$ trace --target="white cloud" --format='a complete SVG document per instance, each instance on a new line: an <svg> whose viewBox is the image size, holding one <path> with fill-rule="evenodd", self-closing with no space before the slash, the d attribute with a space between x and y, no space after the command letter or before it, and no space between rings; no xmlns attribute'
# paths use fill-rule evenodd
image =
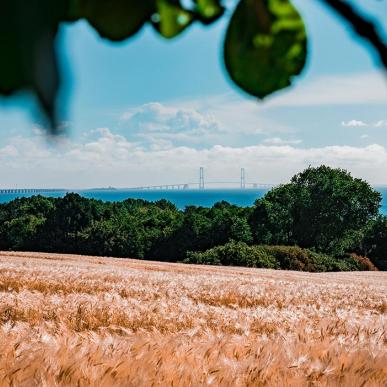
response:
<svg viewBox="0 0 387 387"><path fill-rule="evenodd" d="M260 104L256 99L241 96L233 92L227 94L201 98L195 100L175 101L164 103L154 102L130 109L121 116L121 127L127 129L125 133L155 149L164 149L169 147L182 145L208 147L215 144L242 146L262 141L262 135L277 138L287 137L291 133L298 133L296 137L300 138L300 125L295 126L296 118L288 113L282 115L282 108L297 107L306 108L324 106L330 106L336 109L341 106L352 106L355 110L357 105L381 105L387 103L387 85L382 74L377 72L346 75L326 76L313 79L300 80L295 86L285 91L277 93ZM342 125L346 127L364 127L369 126L382 127L386 125L387 120L382 120L372 123L357 119L343 121ZM301 118L297 121L304 123L307 118ZM305 130L305 125L301 125L301 130Z"/></svg>
<svg viewBox="0 0 387 387"><path fill-rule="evenodd" d="M134 142L129 141L123 136L112 133L108 128L95 131L96 138L83 143L67 143L60 147L48 148L46 144L39 136L29 139L13 138L11 142L0 149L0 162L1 186L14 186L73 187L114 186L123 187L143 185L180 183L196 181L198 168L203 165L206 169L206 177L213 180L234 178L238 179L240 168L245 167L249 182L276 183L288 181L291 176L309 165L325 164L348 169L355 175L366 179L373 183L386 183L387 157L386 147L376 144L360 147L335 145L311 148L280 144L261 144L239 147L216 145L198 149L187 146L147 149Z"/></svg>
<svg viewBox="0 0 387 387"><path fill-rule="evenodd" d="M294 87L290 88L283 92L278 93L269 98L266 104L267 107L282 106L301 106L336 105L378 104L387 103L387 85L384 73L380 72L363 73L344 75L323 76L311 81L305 80L299 80Z"/></svg>
<svg viewBox="0 0 387 387"><path fill-rule="evenodd" d="M342 126L347 127L361 127L368 126L368 124L362 121L358 120L351 120L347 122L342 121L344 122L341 123Z"/></svg>
<svg viewBox="0 0 387 387"><path fill-rule="evenodd" d="M362 139L366 139L369 138L369 135L367 134L363 134L359 137Z"/></svg>
<svg viewBox="0 0 387 387"><path fill-rule="evenodd" d="M209 114L205 115L193 109L168 106L157 102L151 103L145 104L135 109L125 112L121 117L122 120L127 121L129 128L133 130L138 130L156 132L169 132L194 131L204 129L216 130L220 124Z"/></svg>
<svg viewBox="0 0 387 387"><path fill-rule="evenodd" d="M0 148L0 157L17 157L19 154L18 149L13 145L7 145L2 148Z"/></svg>
<svg viewBox="0 0 387 387"><path fill-rule="evenodd" d="M294 129L269 118L264 113L261 105L254 100L241 98L234 95L221 95L197 100L181 101L168 104L152 103L133 108L121 115L121 124L125 129L127 134L136 138L152 148L162 148L180 145L186 145L209 146L215 143L242 145L251 143L251 136L256 141L260 140L262 134L273 133L286 133L296 131Z"/></svg>
<svg viewBox="0 0 387 387"><path fill-rule="evenodd" d="M380 120L375 123L374 124L373 126L376 127L387 127L387 120Z"/></svg>
<svg viewBox="0 0 387 387"><path fill-rule="evenodd" d="M342 126L347 127L374 127L376 128L387 127L387 120L380 120L372 123L368 123L360 120L354 120L356 119L345 122L344 120L341 124Z"/></svg>
<svg viewBox="0 0 387 387"><path fill-rule="evenodd" d="M273 145L296 145L302 143L302 140L297 139L293 140L286 140L278 137L274 137L272 138L268 138L263 141L264 144Z"/></svg>
<svg viewBox="0 0 387 387"><path fill-rule="evenodd" d="M160 146L168 146L173 143L178 142L199 142L221 132L219 123L213 115L200 112L194 109L188 107L174 106L170 106L156 102L146 104L134 109L129 110L122 115L121 119L130 132L145 140L152 146Z"/></svg>

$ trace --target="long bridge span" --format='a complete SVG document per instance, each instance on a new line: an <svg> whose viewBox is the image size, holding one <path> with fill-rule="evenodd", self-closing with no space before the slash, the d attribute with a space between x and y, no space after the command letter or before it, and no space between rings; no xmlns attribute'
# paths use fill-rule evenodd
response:
<svg viewBox="0 0 387 387"><path fill-rule="evenodd" d="M264 183L256 182L250 182L246 181L245 169L241 168L240 176L240 180L228 181L209 181L205 180L204 175L204 169L205 168L201 167L199 173L199 181L195 182L172 184L153 185L147 186L143 186L131 187L128 189L135 190L155 190L182 189L186 189L195 188L204 189L209 186L225 186L225 185L233 187L237 186L242 189L251 188L271 188L277 184Z"/></svg>
<svg viewBox="0 0 387 387"><path fill-rule="evenodd" d="M235 188L237 187L241 189L252 188L258 188L267 189L271 188L277 184L275 184L256 182L251 182L246 180L245 168L241 168L240 180L214 181L205 180L203 167L200 167L199 180L195 182L168 184L155 185L131 187L125 189L132 190L164 190L175 189L179 190L194 189L204 189L208 187L226 186L231 188ZM71 190L63 188L10 188L6 189L0 189L0 194L10 194L57 193L70 192ZM79 192L84 190L75 190Z"/></svg>
<svg viewBox="0 0 387 387"><path fill-rule="evenodd" d="M200 187L199 183L194 182L186 183L155 185L149 186L145 186L129 187L128 190L167 190L171 189L175 190L194 189L204 189L209 187L220 186L231 186L232 189L237 187L242 189L255 188L260 188L264 189L267 188L269 189L276 185L275 184L263 183L259 183L245 182L245 185L241 188L238 181L214 181L212 182L210 181L205 183L205 186Z"/></svg>
<svg viewBox="0 0 387 387"><path fill-rule="evenodd" d="M9 189L0 189L0 194L16 194L37 193L49 193L61 192L65 192L69 191L65 189L49 188L11 188Z"/></svg>

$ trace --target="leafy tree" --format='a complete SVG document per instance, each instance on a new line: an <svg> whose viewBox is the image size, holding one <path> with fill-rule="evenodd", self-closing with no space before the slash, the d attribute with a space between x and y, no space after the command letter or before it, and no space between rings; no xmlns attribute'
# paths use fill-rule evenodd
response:
<svg viewBox="0 0 387 387"><path fill-rule="evenodd" d="M34 244L34 240L36 232L40 225L44 223L44 218L32 215L23 215L25 216L18 217L4 223L4 228L6 229L6 233L7 243L13 246L13 249L18 250L29 250Z"/></svg>
<svg viewBox="0 0 387 387"><path fill-rule="evenodd" d="M168 239L178 227L181 222L182 215L173 204L165 200L162 200L152 203L139 199L128 199L123 202L111 203L104 203L103 216L97 221L92 222L86 227L82 228L80 235L81 241L80 245L83 253L90 254L96 254L123 257L127 257L151 259L162 259L166 257L164 249L168 247Z"/></svg>
<svg viewBox="0 0 387 387"><path fill-rule="evenodd" d="M185 257L187 251L202 251L218 245L224 244L231 240L235 240L250 243L252 238L250 227L247 221L249 209L242 208L223 201L217 203L211 208L189 206L185 209L183 219L180 225L167 241L164 243L168 245L168 254L169 259L179 260Z"/></svg>
<svg viewBox="0 0 387 387"><path fill-rule="evenodd" d="M370 222L365 229L363 238L361 242L360 253L368 256L371 260L378 268L383 270L387 270L387 216L380 215L374 220Z"/></svg>
<svg viewBox="0 0 387 387"><path fill-rule="evenodd" d="M257 201L250 219L256 243L283 244L296 244L302 247L313 247L321 251L337 254L343 253L351 247L357 232L363 228L368 222L377 216L381 200L381 195L372 189L370 185L361 179L355 179L346 171L325 166L315 168L309 168L293 177L290 183L273 189L264 198Z"/></svg>
<svg viewBox="0 0 387 387"><path fill-rule="evenodd" d="M249 220L255 241L264 244L283 244L287 245L295 243L293 236L293 217L291 214L293 209L295 197L294 191L294 187L290 185L282 185L270 191L261 199L256 201L253 211L250 216Z"/></svg>
<svg viewBox="0 0 387 387"><path fill-rule="evenodd" d="M80 236L82 240L80 247L82 253L92 255L96 254L106 256L144 258L145 242L141 229L138 225L136 220L124 213L117 214L119 215L108 219L103 219L91 224L89 227L83 230Z"/></svg>
<svg viewBox="0 0 387 387"><path fill-rule="evenodd" d="M47 215L46 221L38 231L36 238L40 240L40 246L47 251L57 251L73 253L74 252L82 251L82 230L88 227L94 222L102 219L103 211L103 202L92 199L86 199L75 193L71 193L66 195L63 199L56 199L55 207Z"/></svg>
<svg viewBox="0 0 387 387"><path fill-rule="evenodd" d="M3 0L0 5L0 38L2 53L0 64L0 94L9 95L22 89L31 90L36 96L53 130L57 129L57 115L56 98L61 81L55 45L56 36L60 23L86 19L101 37L114 41L121 41L134 35L146 24L151 24L160 35L167 39L175 37L195 22L207 25L213 23L224 14L225 8L222 0L193 0L189 3L178 0ZM300 73L305 65L307 54L307 35L302 18L290 0L238 0L227 29L224 48L224 57L226 68L231 79L243 90L259 98L263 98L267 95L290 85L294 77ZM356 34L366 40L378 55L381 63L387 68L387 47L373 23L365 18L345 0L317 0L332 10L351 26Z"/></svg>
<svg viewBox="0 0 387 387"><path fill-rule="evenodd" d="M40 196L18 199L0 205L0 249L44 251L176 261L182 261L186 256L189 262L279 268L297 270L319 271L373 269L372 265L365 257L343 253L347 251L369 256L378 268L386 268L387 219L382 216L376 217L380 196L364 182L353 178L347 172L326 167L310 168L294 177L291 183L275 188L250 208L239 207L222 201L209 208L189 206L183 212L166 200L151 202L139 199L128 199L122 202L105 202L84 198L76 194L68 194L63 198L54 199ZM295 244L313 249L309 250L295 246Z"/></svg>
<svg viewBox="0 0 387 387"><path fill-rule="evenodd" d="M44 197L39 195L31 198L20 198L0 206L0 248L5 249L11 248L17 250L28 250L33 249L36 243L36 234L39 228L45 221L48 214L54 207L54 199Z"/></svg>
<svg viewBox="0 0 387 387"><path fill-rule="evenodd" d="M208 215L211 225L210 233L212 237L211 243L213 246L226 243L230 240L235 240L248 243L252 242L252 236L250 227L247 221L247 216L248 210L231 204L225 201L222 201L217 203L209 210Z"/></svg>

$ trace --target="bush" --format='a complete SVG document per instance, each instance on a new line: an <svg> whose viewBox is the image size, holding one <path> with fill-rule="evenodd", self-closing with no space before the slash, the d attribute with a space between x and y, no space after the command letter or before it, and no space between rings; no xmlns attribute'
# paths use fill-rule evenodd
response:
<svg viewBox="0 0 387 387"><path fill-rule="evenodd" d="M249 246L243 242L238 242L232 241L224 245L212 248L203 252L187 252L187 258L183 261L186 263L191 263L215 265L240 266L263 268L279 268L279 267L274 257L267 252L263 246Z"/></svg>
<svg viewBox="0 0 387 387"><path fill-rule="evenodd" d="M369 258L357 255L358 254L351 254L350 257L360 266L360 270L367 271L378 271L378 268L373 264Z"/></svg>
<svg viewBox="0 0 387 387"><path fill-rule="evenodd" d="M281 269L289 270L308 271L316 271L316 270L310 251L294 246L265 246L265 250L272 256L273 256L278 263Z"/></svg>
<svg viewBox="0 0 387 387"><path fill-rule="evenodd" d="M314 272L342 271L376 270L368 259L354 255L349 255L338 258L295 246L269 246L259 245L249 246L242 242L232 241L224 245L212 248L203 252L189 252L184 262L188 263L217 265L240 266L303 271Z"/></svg>

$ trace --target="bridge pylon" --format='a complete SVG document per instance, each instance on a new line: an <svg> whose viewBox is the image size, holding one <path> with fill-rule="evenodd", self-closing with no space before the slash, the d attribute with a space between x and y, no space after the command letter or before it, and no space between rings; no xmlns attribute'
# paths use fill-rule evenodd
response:
<svg viewBox="0 0 387 387"><path fill-rule="evenodd" d="M241 168L240 184L240 188L243 189L247 188L246 187L245 169L246 168Z"/></svg>
<svg viewBox="0 0 387 387"><path fill-rule="evenodd" d="M204 168L202 167L200 167L199 180L199 189L204 189Z"/></svg>

